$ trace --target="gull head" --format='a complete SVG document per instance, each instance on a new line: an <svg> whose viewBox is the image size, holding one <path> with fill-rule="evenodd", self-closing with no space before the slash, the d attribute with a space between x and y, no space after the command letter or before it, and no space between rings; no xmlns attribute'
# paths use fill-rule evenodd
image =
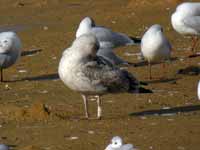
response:
<svg viewBox="0 0 200 150"><path fill-rule="evenodd" d="M76 38L84 34L89 33L92 27L95 27L95 23L93 19L89 17L85 17L80 23L78 28L76 32Z"/></svg>
<svg viewBox="0 0 200 150"><path fill-rule="evenodd" d="M9 38L4 37L6 38L1 38L0 41L0 53L5 53L9 51L12 47L13 43L13 40Z"/></svg>
<svg viewBox="0 0 200 150"><path fill-rule="evenodd" d="M96 57L96 54L100 46L99 47L99 43L95 35L91 34L84 34L82 35L75 40L72 45L72 48L76 51L78 51L79 55L81 55L83 57Z"/></svg>
<svg viewBox="0 0 200 150"><path fill-rule="evenodd" d="M123 144L123 142L121 138L122 137L116 136L112 138L111 143L112 148L120 148Z"/></svg>
<svg viewBox="0 0 200 150"><path fill-rule="evenodd" d="M151 30L155 32L163 32L163 29L161 25L157 24L153 25L150 27L150 31Z"/></svg>
<svg viewBox="0 0 200 150"><path fill-rule="evenodd" d="M20 40L14 32L4 32L0 33L0 53L6 53L11 50L20 49L21 49L21 42Z"/></svg>
<svg viewBox="0 0 200 150"><path fill-rule="evenodd" d="M95 27L95 23L93 19L90 17L86 17L81 21L80 25L86 25L91 27Z"/></svg>

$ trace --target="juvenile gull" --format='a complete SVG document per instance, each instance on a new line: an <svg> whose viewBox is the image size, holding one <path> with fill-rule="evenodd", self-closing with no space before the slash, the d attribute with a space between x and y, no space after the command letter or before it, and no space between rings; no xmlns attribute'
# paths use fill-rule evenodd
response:
<svg viewBox="0 0 200 150"><path fill-rule="evenodd" d="M199 41L200 31L200 3L198 2L187 2L180 4L176 9L176 11L172 14L171 18L171 22L174 29L179 33L183 35L190 36L192 37L192 46L191 50L194 54L195 53L195 49L197 45L198 39Z"/></svg>
<svg viewBox="0 0 200 150"><path fill-rule="evenodd" d="M136 150L133 146L132 144L123 144L123 141L121 137L117 136L116 136L112 138L111 143L107 146L105 150Z"/></svg>
<svg viewBox="0 0 200 150"><path fill-rule="evenodd" d="M165 36L163 32L163 28L160 25L156 24L154 25L152 25L145 33L142 38L141 45L141 49L142 55L143 55L145 59L147 59L149 66L149 78L152 79L151 70L151 66L152 62L159 62L166 59L170 59L171 46L169 42Z"/></svg>
<svg viewBox="0 0 200 150"><path fill-rule="evenodd" d="M70 47L64 51L58 67L58 72L61 79L69 88L75 91L80 92L83 98L84 102L85 110L85 114L86 118L89 118L88 109L88 99L91 97L95 97L97 101L97 118L100 119L102 113L100 96L109 93L131 92L134 93L147 93L152 91L145 89L141 87L137 79L125 70L121 70L113 65L108 61L99 56L96 55L99 47L99 43L96 37L92 34L84 34L76 39L73 43L71 47Z"/></svg>
<svg viewBox="0 0 200 150"><path fill-rule="evenodd" d="M198 100L200 100L200 79L198 83L197 92Z"/></svg>
<svg viewBox="0 0 200 150"><path fill-rule="evenodd" d="M19 58L21 54L21 48L22 48L20 39L19 38L16 33L12 32L3 32L1 33L0 34L0 64L1 80L2 83L3 79L3 69L7 68L14 64Z"/></svg>
<svg viewBox="0 0 200 150"><path fill-rule="evenodd" d="M96 26L94 21L93 19L89 17L85 17L80 23L76 33L76 38L84 34L89 33L93 33L96 37L100 44L100 48L115 48L120 46L124 46L131 45L140 44L141 40L136 38L130 37L125 34L117 32L113 32L111 29L101 26Z"/></svg>

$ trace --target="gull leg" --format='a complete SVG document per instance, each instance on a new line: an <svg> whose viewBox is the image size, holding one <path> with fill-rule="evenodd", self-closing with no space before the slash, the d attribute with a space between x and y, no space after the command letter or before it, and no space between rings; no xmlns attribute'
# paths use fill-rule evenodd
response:
<svg viewBox="0 0 200 150"><path fill-rule="evenodd" d="M100 96L96 96L97 100L97 119L101 119L102 115L101 101Z"/></svg>
<svg viewBox="0 0 200 150"><path fill-rule="evenodd" d="M151 70L151 63L149 61L148 65L149 69L149 79L151 80L152 79Z"/></svg>
<svg viewBox="0 0 200 150"><path fill-rule="evenodd" d="M0 68L1 76L1 82L3 82L3 68Z"/></svg>
<svg viewBox="0 0 200 150"><path fill-rule="evenodd" d="M166 66L167 66L166 62L163 62L162 65L163 71L164 69L163 73L163 77L161 78L165 79L165 77L164 77L166 74L166 69L167 71Z"/></svg>
<svg viewBox="0 0 200 150"><path fill-rule="evenodd" d="M195 36L195 38L193 35L192 40L192 48L191 49L192 53L195 53L197 44L199 39L199 38Z"/></svg>
<svg viewBox="0 0 200 150"><path fill-rule="evenodd" d="M84 102L85 116L88 120L89 117L88 108L88 97L86 95L82 95L83 100Z"/></svg>

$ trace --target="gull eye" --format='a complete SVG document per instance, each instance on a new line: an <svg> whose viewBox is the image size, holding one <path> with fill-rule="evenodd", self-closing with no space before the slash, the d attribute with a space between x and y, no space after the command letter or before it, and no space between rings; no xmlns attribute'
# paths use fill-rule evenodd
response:
<svg viewBox="0 0 200 150"><path fill-rule="evenodd" d="M116 145L117 145L117 142L113 143Z"/></svg>
<svg viewBox="0 0 200 150"><path fill-rule="evenodd" d="M9 40L4 40L4 43L7 43L8 41Z"/></svg>

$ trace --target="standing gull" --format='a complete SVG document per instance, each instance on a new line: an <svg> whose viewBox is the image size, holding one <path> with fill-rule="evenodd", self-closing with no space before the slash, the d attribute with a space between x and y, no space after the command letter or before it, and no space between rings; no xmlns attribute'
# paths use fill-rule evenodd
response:
<svg viewBox="0 0 200 150"><path fill-rule="evenodd" d="M113 65L108 61L107 61L101 57L96 55L99 47L99 43L96 37L92 34L84 34L76 39L73 43L71 47L70 47L64 51L58 67L58 72L61 79L69 88L80 93L81 93L84 102L85 110L85 114L86 118L89 118L88 107L88 99L91 97L95 97L97 101L97 118L100 119L102 115L101 102L100 96L109 93L131 92L134 93L150 93L151 91L141 87L137 79L125 70L121 70Z"/></svg>
<svg viewBox="0 0 200 150"><path fill-rule="evenodd" d="M176 11L172 14L171 18L171 22L174 29L179 33L183 35L190 36L192 36L192 46L191 50L194 54L195 53L195 49L197 45L198 39L199 41L200 31L200 3L198 2L187 2L180 4L176 9Z"/></svg>
<svg viewBox="0 0 200 150"><path fill-rule="evenodd" d="M3 79L3 69L7 68L14 64L17 61L21 54L21 48L22 48L20 39L19 38L16 34L17 33L11 32L4 32L0 33L0 64L1 80L2 83Z"/></svg>
<svg viewBox="0 0 200 150"><path fill-rule="evenodd" d="M141 45L141 49L142 55L143 55L145 59L147 59L149 66L149 79L152 79L151 70L151 66L153 62L159 62L166 59L170 59L170 56L171 46L169 42L165 36L163 32L163 28L160 25L156 24L150 27L143 36L142 38Z"/></svg>
<svg viewBox="0 0 200 150"><path fill-rule="evenodd" d="M116 136L112 138L111 143L107 146L105 150L136 150L132 144L123 144L123 141L121 137L117 136Z"/></svg>

